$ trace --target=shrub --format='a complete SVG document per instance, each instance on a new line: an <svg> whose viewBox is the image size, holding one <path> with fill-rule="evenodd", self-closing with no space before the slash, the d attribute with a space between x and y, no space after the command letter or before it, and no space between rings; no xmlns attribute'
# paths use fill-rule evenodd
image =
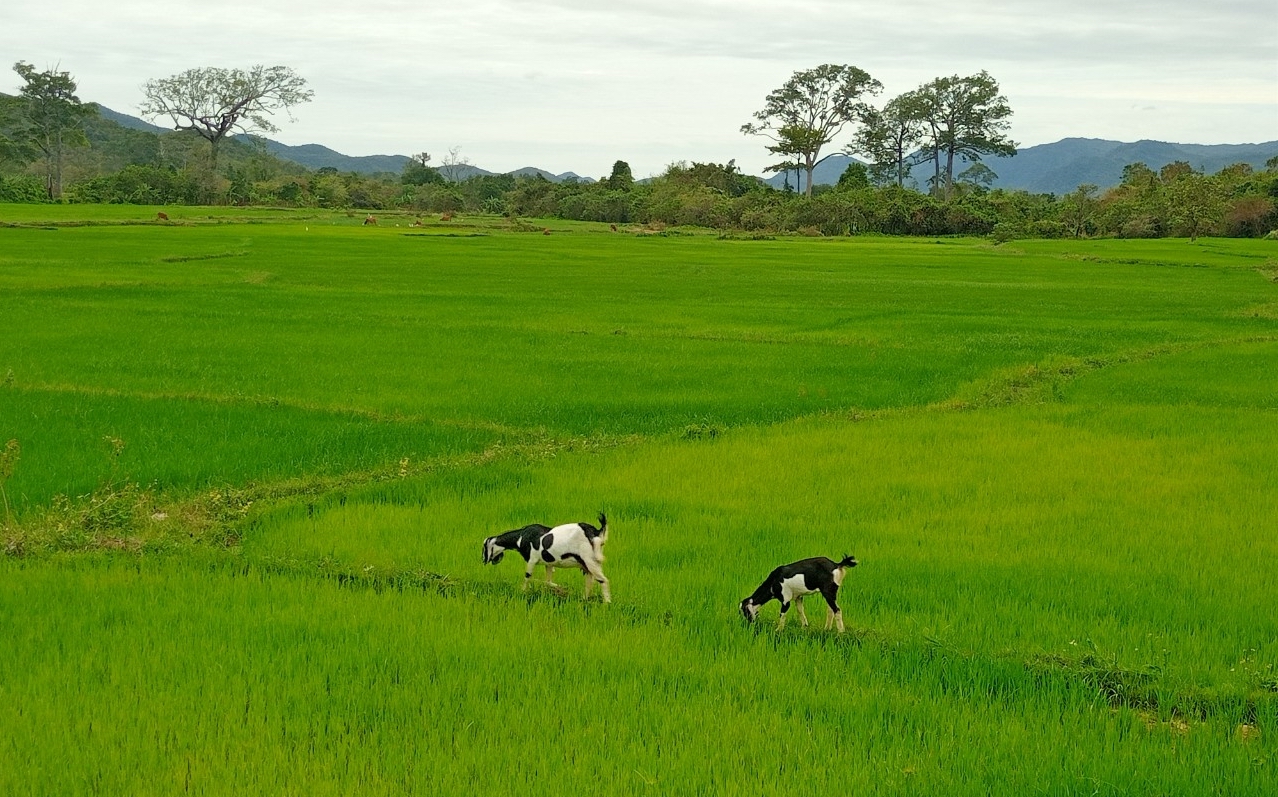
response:
<svg viewBox="0 0 1278 797"><path fill-rule="evenodd" d="M47 201L48 197L44 184L38 177L26 175L5 178L0 176L0 202L25 203L38 203Z"/></svg>

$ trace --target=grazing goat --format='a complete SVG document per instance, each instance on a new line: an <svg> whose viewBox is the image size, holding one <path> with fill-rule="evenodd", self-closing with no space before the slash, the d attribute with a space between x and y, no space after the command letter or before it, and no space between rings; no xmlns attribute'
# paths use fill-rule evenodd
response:
<svg viewBox="0 0 1278 797"><path fill-rule="evenodd" d="M584 522L560 525L551 529L540 537L526 568L524 585L525 589L538 561L545 565L547 585L554 586L553 573L555 568L575 568L583 571L585 584L584 597L589 598L595 582L600 584L604 603L611 602L609 581L603 573L601 565L604 560L602 548L608 537L607 518L602 512L599 516L599 528Z"/></svg>
<svg viewBox="0 0 1278 797"><path fill-rule="evenodd" d="M802 601L803 596L819 591L827 602L826 631L836 622L839 633L844 633L844 624L840 608L837 602L838 591L848 569L858 564L854 556L846 555L837 563L826 557L813 557L775 568L753 594L740 602L740 609L747 622L754 622L762 606L775 599L782 603L778 630L784 628L787 612L793 602L797 607L803 626L807 627L808 623Z"/></svg>
<svg viewBox="0 0 1278 797"><path fill-rule="evenodd" d="M376 217L372 215L368 215L363 222L364 227L369 225L376 226L378 223Z"/></svg>
<svg viewBox="0 0 1278 797"><path fill-rule="evenodd" d="M516 550L527 563L532 557L532 552L541 536L552 529L540 524L531 524L521 528L486 538L483 544L483 564L496 564L500 562L508 550Z"/></svg>
<svg viewBox="0 0 1278 797"><path fill-rule="evenodd" d="M554 588L553 574L554 568L573 568L582 570L585 575L585 597L589 597L596 581L600 584L604 602L610 602L610 586L600 567L604 559L602 548L607 539L608 532L606 516L600 513L598 528L588 523L570 523L551 528L536 523L484 539L483 560L485 564L498 564L508 550L516 550L527 562L524 584L525 590L537 563L546 567L546 582Z"/></svg>

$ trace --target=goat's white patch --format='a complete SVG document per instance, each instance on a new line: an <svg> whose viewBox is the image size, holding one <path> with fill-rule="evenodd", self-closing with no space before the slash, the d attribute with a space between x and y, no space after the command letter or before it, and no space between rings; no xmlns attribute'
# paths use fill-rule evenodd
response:
<svg viewBox="0 0 1278 797"><path fill-rule="evenodd" d="M585 593L588 598L595 580L599 582L604 602L611 602L610 585L602 570L602 546L606 538L606 523L602 533L593 539L588 538L580 523L572 523L554 527L540 537L535 548L540 550L540 556L534 555L527 563L525 578L529 578L537 564L544 565L546 572L546 583L553 584L554 568L573 568L585 571Z"/></svg>
<svg viewBox="0 0 1278 797"><path fill-rule="evenodd" d="M783 602L787 603L791 602L794 598L809 594L817 590L808 589L805 584L806 580L805 575L799 574L784 579L780 582L781 586L781 594Z"/></svg>

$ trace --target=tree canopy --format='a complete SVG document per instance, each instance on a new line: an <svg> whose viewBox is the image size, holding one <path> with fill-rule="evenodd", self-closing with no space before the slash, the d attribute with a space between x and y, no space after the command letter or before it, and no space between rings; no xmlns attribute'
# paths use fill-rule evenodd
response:
<svg viewBox="0 0 1278 797"><path fill-rule="evenodd" d="M846 126L860 118L866 109L863 96L880 92L883 85L863 70L849 65L825 64L814 69L795 72L789 80L766 97L764 108L752 115L757 120L741 127L741 133L769 137L774 143L766 147L769 152L788 157L784 162L768 167L767 171L784 171L801 164L807 175L805 194L810 197L812 193L812 172L821 160L820 153Z"/></svg>
<svg viewBox="0 0 1278 797"><path fill-rule="evenodd" d="M88 144L83 130L85 119L97 113L93 107L84 105L76 95L77 83L70 74L55 67L39 71L32 65L19 61L12 67L25 82L19 93L21 102L14 106L15 116L11 144L5 147L11 157L38 151L45 160L46 189L49 199L61 196L64 156L67 148Z"/></svg>
<svg viewBox="0 0 1278 797"><path fill-rule="evenodd" d="M971 161L980 161L982 156L1010 157L1016 153L1016 143L1007 137L1012 112L1007 100L1001 93L997 81L984 70L967 77L954 76L934 79L917 90L918 110L931 135L931 147L936 167L937 191L948 198L954 187L954 169L956 156L962 156ZM943 170L941 164L942 155L945 159Z"/></svg>
<svg viewBox="0 0 1278 797"><path fill-rule="evenodd" d="M898 187L903 187L913 165L913 157L924 137L926 105L919 92L910 92L892 99L880 110L868 107L862 114L860 127L849 152L859 152L870 158L870 172L878 183L894 182Z"/></svg>
<svg viewBox="0 0 1278 797"><path fill-rule="evenodd" d="M278 132L270 117L275 111L288 109L311 100L313 92L306 87L306 81L289 67L256 65L247 71L212 67L191 69L169 78L150 80L143 87L145 100L140 107L143 116L153 119L168 115L176 129L193 131L209 142L211 164L216 165L218 144L230 133Z"/></svg>

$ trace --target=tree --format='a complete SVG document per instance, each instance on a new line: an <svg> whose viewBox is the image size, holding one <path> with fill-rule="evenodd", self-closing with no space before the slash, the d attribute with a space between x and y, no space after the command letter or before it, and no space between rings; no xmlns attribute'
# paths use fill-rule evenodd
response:
<svg viewBox="0 0 1278 797"><path fill-rule="evenodd" d="M1097 196L1098 188L1095 184L1080 184L1075 191L1061 199L1060 210L1062 221L1075 238L1079 238L1090 228L1099 204Z"/></svg>
<svg viewBox="0 0 1278 797"><path fill-rule="evenodd" d="M216 168L219 143L231 133L279 132L269 117L276 111L289 109L312 99L313 92L306 88L306 81L289 67L257 65L246 71L211 67L191 69L168 78L148 81L143 87L145 100L139 108L146 118L170 117L176 130L191 130L210 143L210 167Z"/></svg>
<svg viewBox="0 0 1278 797"><path fill-rule="evenodd" d="M858 161L853 161L847 166L837 182L837 189L842 190L859 190L870 187L869 173L866 165Z"/></svg>
<svg viewBox="0 0 1278 797"><path fill-rule="evenodd" d="M968 186L975 189L988 190L997 179L997 174L983 163L975 162L957 176L955 184Z"/></svg>
<svg viewBox="0 0 1278 797"><path fill-rule="evenodd" d="M468 158L460 155L461 145L450 148L438 170L448 181L456 183L464 179L472 169L472 165Z"/></svg>
<svg viewBox="0 0 1278 797"><path fill-rule="evenodd" d="M610 176L604 182L609 189L621 191L630 191L634 185L634 180L631 168L627 162L619 160L614 163Z"/></svg>
<svg viewBox="0 0 1278 797"><path fill-rule="evenodd" d="M85 119L96 112L93 107L82 104L75 94L77 84L68 72L58 71L56 67L39 72L32 65L19 61L13 67L25 83L19 94L18 118L14 137L19 144L9 149L21 156L23 143L28 153L34 149L43 155L45 163L47 196L51 199L58 198L62 192L62 175L65 152L71 146L85 146L88 142L83 130Z"/></svg>
<svg viewBox="0 0 1278 797"><path fill-rule="evenodd" d="M412 155L403 167L400 182L405 185L423 185L431 183L441 183L445 180L438 170L428 165L431 158L430 154L425 151Z"/></svg>
<svg viewBox="0 0 1278 797"><path fill-rule="evenodd" d="M1171 219L1187 234L1192 242L1201 234L1208 231L1224 215L1226 199L1218 181L1189 167L1187 171L1178 167L1170 171L1164 167L1169 176L1165 180L1168 195Z"/></svg>
<svg viewBox="0 0 1278 797"><path fill-rule="evenodd" d="M920 102L919 110L931 136L931 147L936 165L936 189L948 199L954 186L954 169L956 157L960 156L977 163L986 154L1008 158L1016 153L1016 143L1006 136L1012 111L994 78L984 70L967 77L954 76L934 79L917 90ZM946 158L943 173L941 167L942 154Z"/></svg>
<svg viewBox="0 0 1278 797"><path fill-rule="evenodd" d="M861 125L848 154L859 153L866 155L871 160L870 173L878 184L892 182L902 188L911 171L913 155L924 140L924 103L918 92L908 92L888 102L881 111L869 107L861 117Z"/></svg>
<svg viewBox="0 0 1278 797"><path fill-rule="evenodd" d="M877 94L883 85L863 70L849 65L825 64L814 69L797 72L784 84L766 97L764 108L753 115L757 121L743 125L740 132L749 135L763 135L776 143L766 147L770 153L789 156L785 162L768 167L767 171L784 171L799 162L806 173L805 195L811 197L813 170L822 160L820 150L838 135L844 127L860 118L867 108L861 97L867 94Z"/></svg>

